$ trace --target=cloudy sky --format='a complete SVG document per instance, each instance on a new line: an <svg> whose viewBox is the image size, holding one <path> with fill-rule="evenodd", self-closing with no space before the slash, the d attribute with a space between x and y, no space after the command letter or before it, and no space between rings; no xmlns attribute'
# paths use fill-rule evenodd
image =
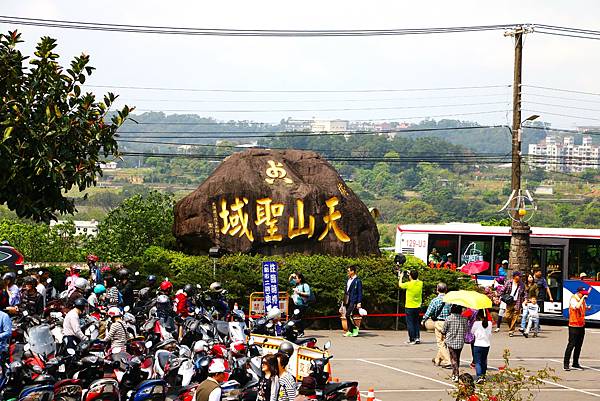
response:
<svg viewBox="0 0 600 401"><path fill-rule="evenodd" d="M64 65L74 55L84 52L92 55L92 63L97 69L90 83L98 85L175 88L251 90L327 90L412 89L505 85L497 88L359 93L226 93L116 89L124 103L137 106L138 111L163 110L168 113L192 113L224 119L245 119L272 122L285 118L397 119L414 122L426 117L441 118L445 116L484 123L506 123L510 120L511 84L513 76L513 41L501 31L436 35L330 38L237 38L94 32L1 24L3 32L18 27L27 43L22 48L28 53L39 36L49 35L58 39ZM108 23L206 28L285 29L370 29L440 27L496 24L531 23L600 29L600 1L529 1L507 0L499 2L465 1L251 1L141 1L21 0L3 2L2 15ZM524 52L524 84L595 93L599 93L600 41L559 37L534 33L526 36ZM557 128L572 128L578 125L600 125L600 96L526 88L525 95L524 116L534 112Z"/></svg>

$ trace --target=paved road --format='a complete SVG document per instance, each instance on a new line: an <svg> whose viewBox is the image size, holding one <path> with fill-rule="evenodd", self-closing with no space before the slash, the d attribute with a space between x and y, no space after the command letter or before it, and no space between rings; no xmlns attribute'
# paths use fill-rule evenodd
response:
<svg viewBox="0 0 600 401"><path fill-rule="evenodd" d="M422 333L422 345L406 345L406 331L361 331L361 336L356 338L344 338L341 331L307 331L307 335L313 335L319 338L319 343L323 345L329 338L332 342L333 366L333 377L338 377L342 380L358 380L363 397L369 387L374 387L377 400L386 401L411 400L427 401L434 400L452 400L446 391L454 387L449 378L450 371L433 366L431 361L436 349L434 333ZM506 332L495 333L492 339L489 364L492 369L502 365L502 353L505 348L510 348L512 365L520 365L532 370L548 366L556 370L556 374L562 379L558 384L547 383L537 394L535 399L547 401L559 400L563 401L600 399L600 329L587 329L580 363L587 368L583 371L572 371L566 372L562 370L562 358L567 339L567 328L558 326L545 326L539 338L509 337ZM474 370L469 366L471 355L466 347L463 351L461 370L474 374Z"/></svg>

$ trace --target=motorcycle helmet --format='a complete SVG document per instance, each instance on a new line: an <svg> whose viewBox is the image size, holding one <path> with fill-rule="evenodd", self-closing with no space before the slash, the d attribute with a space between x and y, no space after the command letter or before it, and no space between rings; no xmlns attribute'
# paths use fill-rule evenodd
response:
<svg viewBox="0 0 600 401"><path fill-rule="evenodd" d="M210 286L210 291L217 293L219 293L223 292L223 290L222 286L220 282L213 282Z"/></svg>
<svg viewBox="0 0 600 401"><path fill-rule="evenodd" d="M94 286L93 292L97 295L98 295L102 294L106 292L106 290L105 286L101 284L98 284Z"/></svg>
<svg viewBox="0 0 600 401"><path fill-rule="evenodd" d="M272 307L268 312L266 316L268 320L273 320L280 319L282 313L280 309L276 307Z"/></svg>
<svg viewBox="0 0 600 401"><path fill-rule="evenodd" d="M97 262L99 260L98 256L97 256L93 254L91 254L87 255L87 258L86 258L88 262Z"/></svg>
<svg viewBox="0 0 600 401"><path fill-rule="evenodd" d="M117 317L121 317L122 315L122 314L121 310L117 307L112 307L108 309L107 314L112 318Z"/></svg>
<svg viewBox="0 0 600 401"><path fill-rule="evenodd" d="M83 311L88 305L88 302L83 298L79 298L74 301L74 307Z"/></svg>
<svg viewBox="0 0 600 401"><path fill-rule="evenodd" d="M149 284L153 284L156 283L157 279L158 278L154 275L150 275L147 277L147 281Z"/></svg>
<svg viewBox="0 0 600 401"><path fill-rule="evenodd" d="M278 351L279 352L286 354L290 357L292 356L295 350L294 349L294 345L293 347L292 343L285 341L280 344Z"/></svg>
<svg viewBox="0 0 600 401"><path fill-rule="evenodd" d="M235 341L230 344L230 351L232 355L240 357L245 355L247 350L246 344L242 341Z"/></svg>
<svg viewBox="0 0 600 401"><path fill-rule="evenodd" d="M183 289L183 292L187 294L187 295L191 297L192 296L195 294L195 286L191 284L186 284Z"/></svg>
<svg viewBox="0 0 600 401"><path fill-rule="evenodd" d="M120 279L124 279L129 278L130 273L128 269L124 268L123 268L119 270L118 270L117 274Z"/></svg>
<svg viewBox="0 0 600 401"><path fill-rule="evenodd" d="M173 284L167 279L165 279L160 285L159 289L166 292L168 291L169 293L172 289L173 288Z"/></svg>
<svg viewBox="0 0 600 401"><path fill-rule="evenodd" d="M14 281L16 278L16 274L13 272L6 272L2 277L3 280L7 280Z"/></svg>
<svg viewBox="0 0 600 401"><path fill-rule="evenodd" d="M169 299L168 296L164 295L159 295L156 300L157 304L164 304L169 303Z"/></svg>
<svg viewBox="0 0 600 401"><path fill-rule="evenodd" d="M195 342L193 348L194 353L197 353L206 352L208 347L208 343L204 340L199 340Z"/></svg>
<svg viewBox="0 0 600 401"><path fill-rule="evenodd" d="M210 352L213 357L218 358L225 358L225 357L227 350L226 346L222 344L214 344Z"/></svg>
<svg viewBox="0 0 600 401"><path fill-rule="evenodd" d="M84 278L80 277L76 279L74 284L75 288L85 291L86 290L88 286L88 281Z"/></svg>
<svg viewBox="0 0 600 401"><path fill-rule="evenodd" d="M227 370L223 359L213 359L210 364L208 369L208 373L211 374L223 373Z"/></svg>

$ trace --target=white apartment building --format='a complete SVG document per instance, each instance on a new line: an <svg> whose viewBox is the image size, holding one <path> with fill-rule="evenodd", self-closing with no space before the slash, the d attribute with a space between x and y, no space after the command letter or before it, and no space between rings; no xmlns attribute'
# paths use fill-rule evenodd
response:
<svg viewBox="0 0 600 401"><path fill-rule="evenodd" d="M74 220L73 222L75 226L75 235L86 235L97 236L98 232L98 222L95 220L86 221ZM63 224L68 222L65 220L61 220L55 221L53 219L50 223L50 227L57 225Z"/></svg>
<svg viewBox="0 0 600 401"><path fill-rule="evenodd" d="M341 120L337 119L335 120L313 120L311 123L311 130L317 132L344 132L348 130L348 120Z"/></svg>
<svg viewBox="0 0 600 401"><path fill-rule="evenodd" d="M547 171L574 172L580 172L586 169L591 168L598 169L600 162L600 147L592 144L592 137L588 135L583 136L583 140L581 145L576 145L572 136L566 136L561 140L553 135L547 135L545 140L537 144L530 144L528 148L529 162L530 167L543 168Z"/></svg>

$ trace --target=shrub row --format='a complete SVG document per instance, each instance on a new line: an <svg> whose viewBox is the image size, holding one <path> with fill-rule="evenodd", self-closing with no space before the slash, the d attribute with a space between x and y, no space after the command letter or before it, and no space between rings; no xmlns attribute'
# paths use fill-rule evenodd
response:
<svg viewBox="0 0 600 401"><path fill-rule="evenodd" d="M294 270L302 272L315 294L317 301L311 307L310 315L336 315L343 296L346 280L346 267L353 265L358 266L358 273L363 282L364 299L363 306L371 313L394 313L396 309L396 301L398 293L397 278L393 272L394 264L391 256L351 258L315 255L292 254L284 256L242 255L226 255L216 261L206 256L192 256L158 247L149 247L142 256L134 259L127 265L130 269L139 271L142 275L155 274L161 277L168 277L179 288L187 283L199 284L205 289L214 281L220 281L229 292L231 301L235 301L247 311L249 296L252 292L262 291L261 266L262 261L275 261L279 263L279 291L291 290L287 279ZM420 272L420 277L424 282L424 302L435 296L435 287L440 280L446 282L451 290L475 288L473 282L465 274L444 270L433 270L426 267L424 263L415 257L409 256L404 269L414 268ZM405 293L400 291L401 305L403 304ZM392 319L386 319L391 323Z"/></svg>

